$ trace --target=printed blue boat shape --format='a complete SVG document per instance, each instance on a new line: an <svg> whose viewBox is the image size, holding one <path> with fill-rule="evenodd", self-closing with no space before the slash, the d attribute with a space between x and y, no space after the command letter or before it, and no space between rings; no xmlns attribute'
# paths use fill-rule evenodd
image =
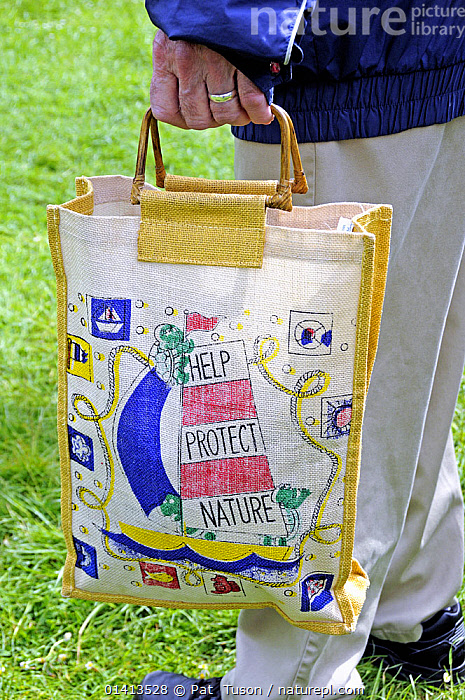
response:
<svg viewBox="0 0 465 700"><path fill-rule="evenodd" d="M297 579L299 573L302 557L284 560L268 559L253 552L242 558L226 560L217 560L198 553L187 544L171 549L157 549L141 543L123 533L118 533L102 530L102 534L110 539L128 553L137 554L142 557L154 559L160 561L174 562L183 565L195 565L203 569L220 571L231 574L235 574L267 585L289 585ZM214 546L216 542L207 542Z"/></svg>

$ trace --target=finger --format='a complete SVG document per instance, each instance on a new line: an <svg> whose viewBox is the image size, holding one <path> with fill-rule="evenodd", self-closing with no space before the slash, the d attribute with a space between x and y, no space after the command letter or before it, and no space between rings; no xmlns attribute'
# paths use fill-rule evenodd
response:
<svg viewBox="0 0 465 700"><path fill-rule="evenodd" d="M178 96L178 81L176 76L170 68L171 65L169 39L160 31L158 31L153 42L153 73L150 88L150 102L153 115L161 121L186 129L188 128L181 113Z"/></svg>
<svg viewBox="0 0 465 700"><path fill-rule="evenodd" d="M269 124L273 119L273 115L263 92L243 74L238 71L236 77L240 103L243 109L247 114L249 118L253 123L260 124Z"/></svg>
<svg viewBox="0 0 465 700"><path fill-rule="evenodd" d="M152 112L155 118L162 121L184 129L189 129L182 115L178 98L178 80L174 74L167 74L162 75L153 73L150 88L150 101Z"/></svg>
<svg viewBox="0 0 465 700"><path fill-rule="evenodd" d="M217 102L210 98L210 109L213 117L218 125L230 124L239 125L246 125L250 120L247 114L240 104L235 77L237 72L233 65L217 54L214 54L214 58L212 61L213 52L206 53L207 61L206 80L207 90L209 95L222 95L233 91L234 95L231 99L224 102Z"/></svg>
<svg viewBox="0 0 465 700"><path fill-rule="evenodd" d="M236 125L238 126L247 124L251 121L247 114L242 108L237 94L235 96L226 102L216 102L210 99L210 108L213 118L218 126L226 124ZM214 94L225 94L236 88L229 90L224 88L215 92L207 86L209 95Z"/></svg>
<svg viewBox="0 0 465 700"><path fill-rule="evenodd" d="M200 54L201 47L177 40L175 48L176 71L178 78L178 97L181 114L188 128L201 130L218 126L211 112L205 80L205 65Z"/></svg>

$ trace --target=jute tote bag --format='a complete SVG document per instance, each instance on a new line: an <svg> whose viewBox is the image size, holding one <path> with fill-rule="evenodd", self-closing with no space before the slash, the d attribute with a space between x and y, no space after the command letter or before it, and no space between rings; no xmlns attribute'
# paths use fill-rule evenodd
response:
<svg viewBox="0 0 465 700"><path fill-rule="evenodd" d="M148 112L142 129L136 178L105 176L76 178L77 198L62 205L48 207L49 240L57 279L59 366L58 422L62 485L62 520L68 552L63 579L63 595L86 599L172 607L237 608L273 606L294 625L334 635L353 631L368 585L367 575L352 557L364 403L376 349L387 266L391 215L390 206L350 203L291 208L291 191L306 191L295 136L286 113L274 106L282 131L282 169L280 182L223 182L171 176L164 173L155 119ZM158 189L143 183L149 126L156 150ZM294 158L294 179L290 177L290 153Z"/></svg>

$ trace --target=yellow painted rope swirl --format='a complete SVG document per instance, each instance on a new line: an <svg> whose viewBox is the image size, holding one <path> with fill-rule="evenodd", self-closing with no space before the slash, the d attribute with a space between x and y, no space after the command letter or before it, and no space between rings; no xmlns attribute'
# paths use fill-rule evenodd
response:
<svg viewBox="0 0 465 700"><path fill-rule="evenodd" d="M255 347L255 356L254 361L263 377L277 389L291 396L291 415L302 437L319 451L329 456L333 465L326 489L318 500L312 517L310 537L319 543L329 545L334 544L342 539L342 524L337 523L325 525L321 525L322 518L335 483L342 469L342 461L339 455L316 441L309 433L302 419L302 400L322 395L328 388L331 378L329 374L319 370L307 373L300 378L293 389L289 389L275 378L268 366L271 361L277 357L280 345L278 339L273 337L257 339ZM339 533L338 538L328 541L320 536L320 532L338 527ZM268 343L274 343L271 352L265 354L264 349ZM312 387L316 380L321 380L318 384Z"/></svg>

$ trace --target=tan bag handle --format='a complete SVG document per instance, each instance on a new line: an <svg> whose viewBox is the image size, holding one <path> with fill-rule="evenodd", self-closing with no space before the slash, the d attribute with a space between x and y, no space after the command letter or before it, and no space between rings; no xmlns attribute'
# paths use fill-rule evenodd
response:
<svg viewBox="0 0 465 700"><path fill-rule="evenodd" d="M281 130L281 166L280 179L277 185L276 193L266 198L266 206L290 211L292 207L292 193L305 193L308 189L306 178L303 169L299 149L293 124L291 118L283 108L277 105L271 104L271 111L277 119ZM131 203L139 204L142 189L145 183L145 174L148 144L148 136L150 130L155 158L156 170L156 186L163 188L166 175L163 161L157 120L149 108L144 116L141 127L136 166L136 170L131 193ZM292 156L294 177L290 179L290 162Z"/></svg>

